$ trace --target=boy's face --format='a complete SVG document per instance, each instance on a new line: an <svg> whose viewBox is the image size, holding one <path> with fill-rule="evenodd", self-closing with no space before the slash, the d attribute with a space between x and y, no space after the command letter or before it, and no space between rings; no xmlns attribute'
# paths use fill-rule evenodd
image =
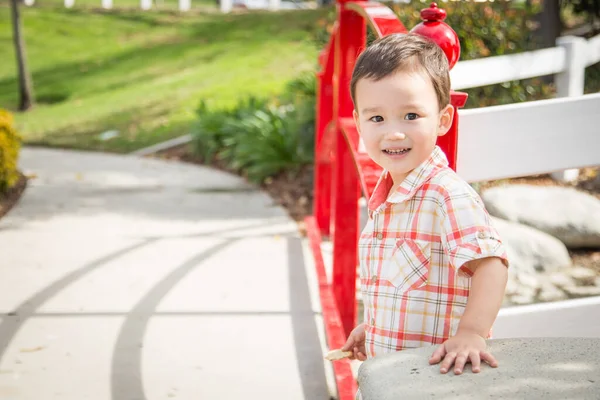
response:
<svg viewBox="0 0 600 400"><path fill-rule="evenodd" d="M369 155L378 165L389 171L395 184L400 184L410 172L427 159L433 151L438 136L444 135L450 128L454 112L450 104L440 111L435 90L431 81L424 73L399 71L378 81L370 79L362 79L357 82L355 92L356 107L354 114L356 125Z"/></svg>

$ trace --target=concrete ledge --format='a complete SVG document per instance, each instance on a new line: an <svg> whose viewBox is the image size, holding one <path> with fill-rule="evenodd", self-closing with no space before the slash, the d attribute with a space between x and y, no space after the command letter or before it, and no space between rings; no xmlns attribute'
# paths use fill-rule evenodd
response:
<svg viewBox="0 0 600 400"><path fill-rule="evenodd" d="M364 362L359 369L358 381L363 400L422 399L428 398L449 399L472 399L491 398L514 399L600 399L600 338L533 338L529 339L504 339L488 341L489 347L501 365L496 369L484 365L480 374L472 374L468 365L465 374L456 377L452 372L446 375L439 374L439 365L431 366L427 363L436 346L408 350L378 357Z"/></svg>

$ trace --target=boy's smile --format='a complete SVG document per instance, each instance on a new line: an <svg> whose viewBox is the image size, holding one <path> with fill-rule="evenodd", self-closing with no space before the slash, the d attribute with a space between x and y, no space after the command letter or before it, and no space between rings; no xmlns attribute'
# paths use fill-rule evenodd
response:
<svg viewBox="0 0 600 400"><path fill-rule="evenodd" d="M403 156L407 154L411 149L409 148L389 148L382 150L385 153L390 156Z"/></svg>
<svg viewBox="0 0 600 400"><path fill-rule="evenodd" d="M435 147L437 137L446 133L450 127L453 115L453 108L449 105L440 110L436 93L430 78L420 71L400 71L376 81L367 77L358 81L356 87L356 109L354 113L354 119L368 154L380 166L390 172L396 187L400 184L411 171L427 159Z"/></svg>

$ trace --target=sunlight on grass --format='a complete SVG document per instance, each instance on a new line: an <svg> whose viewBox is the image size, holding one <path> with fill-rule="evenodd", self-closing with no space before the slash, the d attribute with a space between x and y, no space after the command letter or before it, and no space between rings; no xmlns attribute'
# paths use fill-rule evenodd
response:
<svg viewBox="0 0 600 400"><path fill-rule="evenodd" d="M276 13L262 12L229 15L126 10L102 11L83 8L67 9L47 6L43 0L39 7L23 9L27 48L38 104L31 112L16 115L17 126L27 142L58 146L126 152L186 133L199 101L203 98L210 106L229 107L244 95L271 95L281 91L285 83L303 71L314 69L319 49L312 43L312 31L317 28L316 22L327 10L283 12ZM0 64L0 107L14 110L17 103L16 72L10 27L9 8L0 1L0 59L8 61ZM104 142L97 139L98 135L107 130L116 130L121 133L117 138Z"/></svg>

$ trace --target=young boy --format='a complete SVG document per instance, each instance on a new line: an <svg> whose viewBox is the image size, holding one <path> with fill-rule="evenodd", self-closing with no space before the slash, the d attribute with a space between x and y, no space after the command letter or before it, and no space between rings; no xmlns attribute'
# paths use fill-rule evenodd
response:
<svg viewBox="0 0 600 400"><path fill-rule="evenodd" d="M364 303L364 322L353 330L342 350L354 352L351 357L361 360L404 349L440 344L429 360L430 364L441 363L440 371L445 374L454 366L454 374L461 374L467 362L471 363L472 372L479 373L481 360L496 368L497 361L486 349L486 341L502 302L507 279L508 262L504 248L477 193L450 169L445 155L436 144L437 137L446 134L451 126L454 115L453 107L449 104L450 82L447 58L439 47L430 40L415 34L393 34L376 41L361 54L355 66L351 83L355 123L369 155L384 170L368 203L369 220L360 238L359 245L361 289Z"/></svg>

